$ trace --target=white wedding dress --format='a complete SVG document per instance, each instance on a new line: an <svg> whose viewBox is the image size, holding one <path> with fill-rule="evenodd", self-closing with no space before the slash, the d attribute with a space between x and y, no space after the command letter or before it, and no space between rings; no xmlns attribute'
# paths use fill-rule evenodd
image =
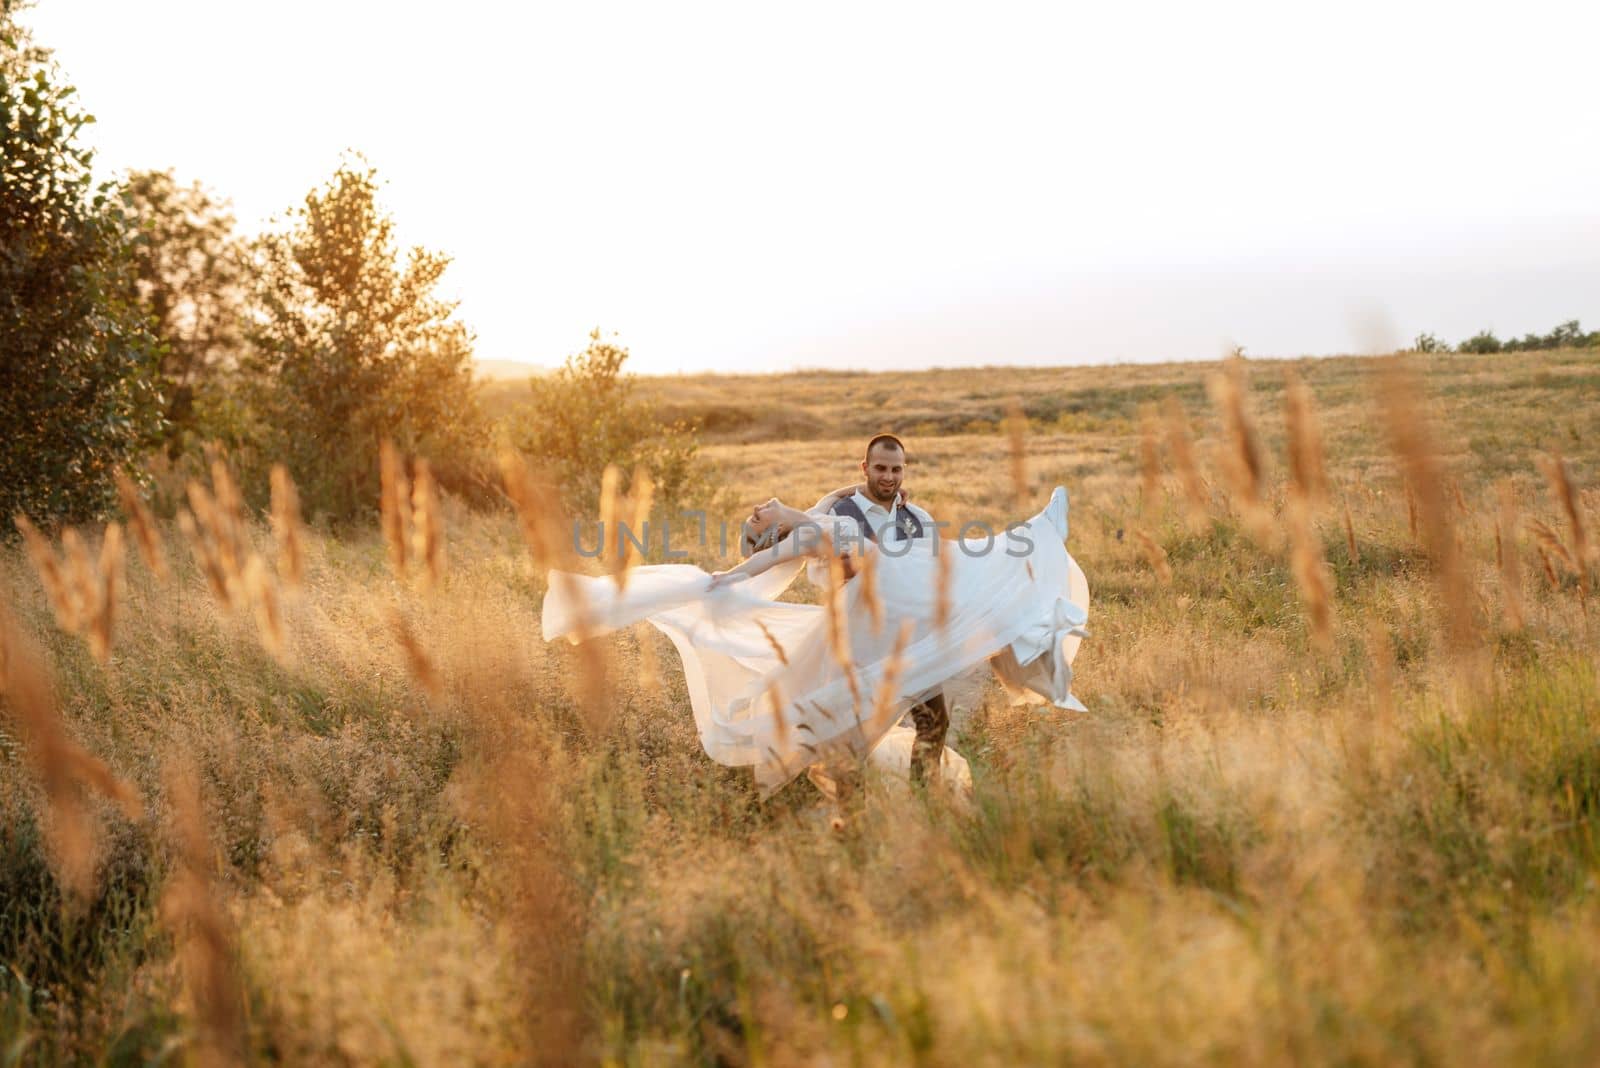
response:
<svg viewBox="0 0 1600 1068"><path fill-rule="evenodd" d="M802 567L803 557L785 561L758 575L708 591L709 574L688 564L634 567L621 593L611 576L552 575L541 613L545 640L598 636L644 619L668 636L680 654L699 735L709 757L727 766L752 766L765 796L814 764L861 758L902 773L909 767L912 730L897 724L908 709L946 682L987 661L1015 697L1083 711L1071 693L1072 665L1088 617L1087 578L1065 548L1068 495L1058 486L1045 509L1007 535L993 539L939 540L934 532L879 553L876 582L884 620L876 630L861 597L863 582L854 579L839 588L851 664L849 673L836 660L825 607L776 601ZM903 620L911 623L891 694L879 693ZM950 556L945 625L935 626L941 552ZM965 760L947 748L943 766L946 777L971 784ZM839 516L818 519L825 527Z"/></svg>

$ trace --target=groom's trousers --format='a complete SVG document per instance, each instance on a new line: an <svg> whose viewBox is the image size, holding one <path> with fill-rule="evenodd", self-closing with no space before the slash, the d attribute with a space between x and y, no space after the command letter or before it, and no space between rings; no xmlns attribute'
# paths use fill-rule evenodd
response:
<svg viewBox="0 0 1600 1068"><path fill-rule="evenodd" d="M930 780L937 781L941 767L946 735L949 727L949 716L942 690L909 709L916 731L912 749L910 774L912 783L919 784Z"/></svg>

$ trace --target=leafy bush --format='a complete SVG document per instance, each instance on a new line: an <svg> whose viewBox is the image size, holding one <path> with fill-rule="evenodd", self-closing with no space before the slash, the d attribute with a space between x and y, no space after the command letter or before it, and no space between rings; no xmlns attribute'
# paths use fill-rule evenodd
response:
<svg viewBox="0 0 1600 1068"><path fill-rule="evenodd" d="M427 455L447 488L468 478L480 459L485 434L471 375L471 336L454 316L455 306L433 292L450 260L446 256L415 247L402 265L393 238L393 220L378 207L376 172L346 162L322 188L310 192L287 232L266 235L257 243L258 321L250 335L252 365L260 379L254 409L268 427L263 453L286 461L300 486L305 506L342 521L376 509L379 493L378 452L381 439L391 438L403 452Z"/></svg>
<svg viewBox="0 0 1600 1068"><path fill-rule="evenodd" d="M82 127L94 120L75 106L72 87L61 84L47 54L30 46L5 5L0 8L0 223L0 517L23 511L39 518L79 521L101 513L114 501L113 475L161 430L162 404L155 373L160 347L146 326L141 309L127 295L129 266L122 209L109 185L93 183L90 150L77 140Z"/></svg>
<svg viewBox="0 0 1600 1068"><path fill-rule="evenodd" d="M647 470L654 482L656 500L669 504L695 500L708 488L696 460L698 445L691 429L683 422L665 423L652 403L634 397L634 379L621 373L629 351L601 340L596 328L585 351L571 356L554 374L530 379L532 398L512 414L509 430L510 445L533 460L560 486L567 506L579 515L596 512L602 472L613 462L626 471Z"/></svg>
<svg viewBox="0 0 1600 1068"><path fill-rule="evenodd" d="M1457 345L1457 352L1473 354L1490 354L1502 352L1538 351L1570 348L1600 348L1600 331L1584 333L1581 329L1579 320L1573 319L1560 324L1547 335L1526 334L1520 341L1511 337L1502 342L1492 331L1484 330ZM1417 351L1434 351L1421 348ZM1422 338L1432 338L1425 334Z"/></svg>
<svg viewBox="0 0 1600 1068"><path fill-rule="evenodd" d="M1490 354L1502 351L1503 346L1501 342L1492 331L1485 330L1458 344L1458 352L1476 354Z"/></svg>

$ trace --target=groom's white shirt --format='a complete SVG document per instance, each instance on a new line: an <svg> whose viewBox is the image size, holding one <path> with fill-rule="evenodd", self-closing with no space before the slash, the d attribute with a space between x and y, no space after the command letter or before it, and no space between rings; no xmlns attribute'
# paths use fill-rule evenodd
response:
<svg viewBox="0 0 1600 1068"><path fill-rule="evenodd" d="M873 537L882 540L884 528L893 522L893 510L872 500L859 491L852 495L852 500L865 516L872 529ZM918 517L924 526L923 536L930 536L936 533L933 517L925 510L897 494L895 504L903 507Z"/></svg>
<svg viewBox="0 0 1600 1068"><path fill-rule="evenodd" d="M850 498L860 510L871 527L873 537L881 541L885 535L897 540L904 536L898 530L893 528L894 510L875 501L858 491ZM933 517L924 509L897 494L895 504L911 512L923 523L923 537L937 536L937 530ZM815 586L825 586L828 581L825 564L813 558L806 563L806 576ZM865 537L864 532L860 532L860 524L852 517L835 514L833 520L840 524L847 523L858 532L857 546Z"/></svg>

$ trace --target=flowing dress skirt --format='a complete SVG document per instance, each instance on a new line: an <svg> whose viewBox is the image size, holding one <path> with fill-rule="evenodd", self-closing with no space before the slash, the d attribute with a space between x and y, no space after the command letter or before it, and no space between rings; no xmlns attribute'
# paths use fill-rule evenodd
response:
<svg viewBox="0 0 1600 1068"><path fill-rule="evenodd" d="M1071 693L1072 665L1087 620L1088 586L1082 571L1066 550L1067 496L1059 486L1042 512L991 539L941 540L934 534L881 548L875 575L883 623L875 626L860 580L847 581L836 593L833 617L824 606L778 602L803 561L786 561L751 579L707 591L710 575L688 564L634 567L620 594L612 578L553 573L542 611L542 635L576 642L645 620L668 636L679 653L701 742L709 757L727 766L752 766L765 795L775 791L810 766L867 758L892 767L909 761L909 728L895 728L908 709L948 680L987 660L1010 690L1060 708L1083 709Z"/></svg>

